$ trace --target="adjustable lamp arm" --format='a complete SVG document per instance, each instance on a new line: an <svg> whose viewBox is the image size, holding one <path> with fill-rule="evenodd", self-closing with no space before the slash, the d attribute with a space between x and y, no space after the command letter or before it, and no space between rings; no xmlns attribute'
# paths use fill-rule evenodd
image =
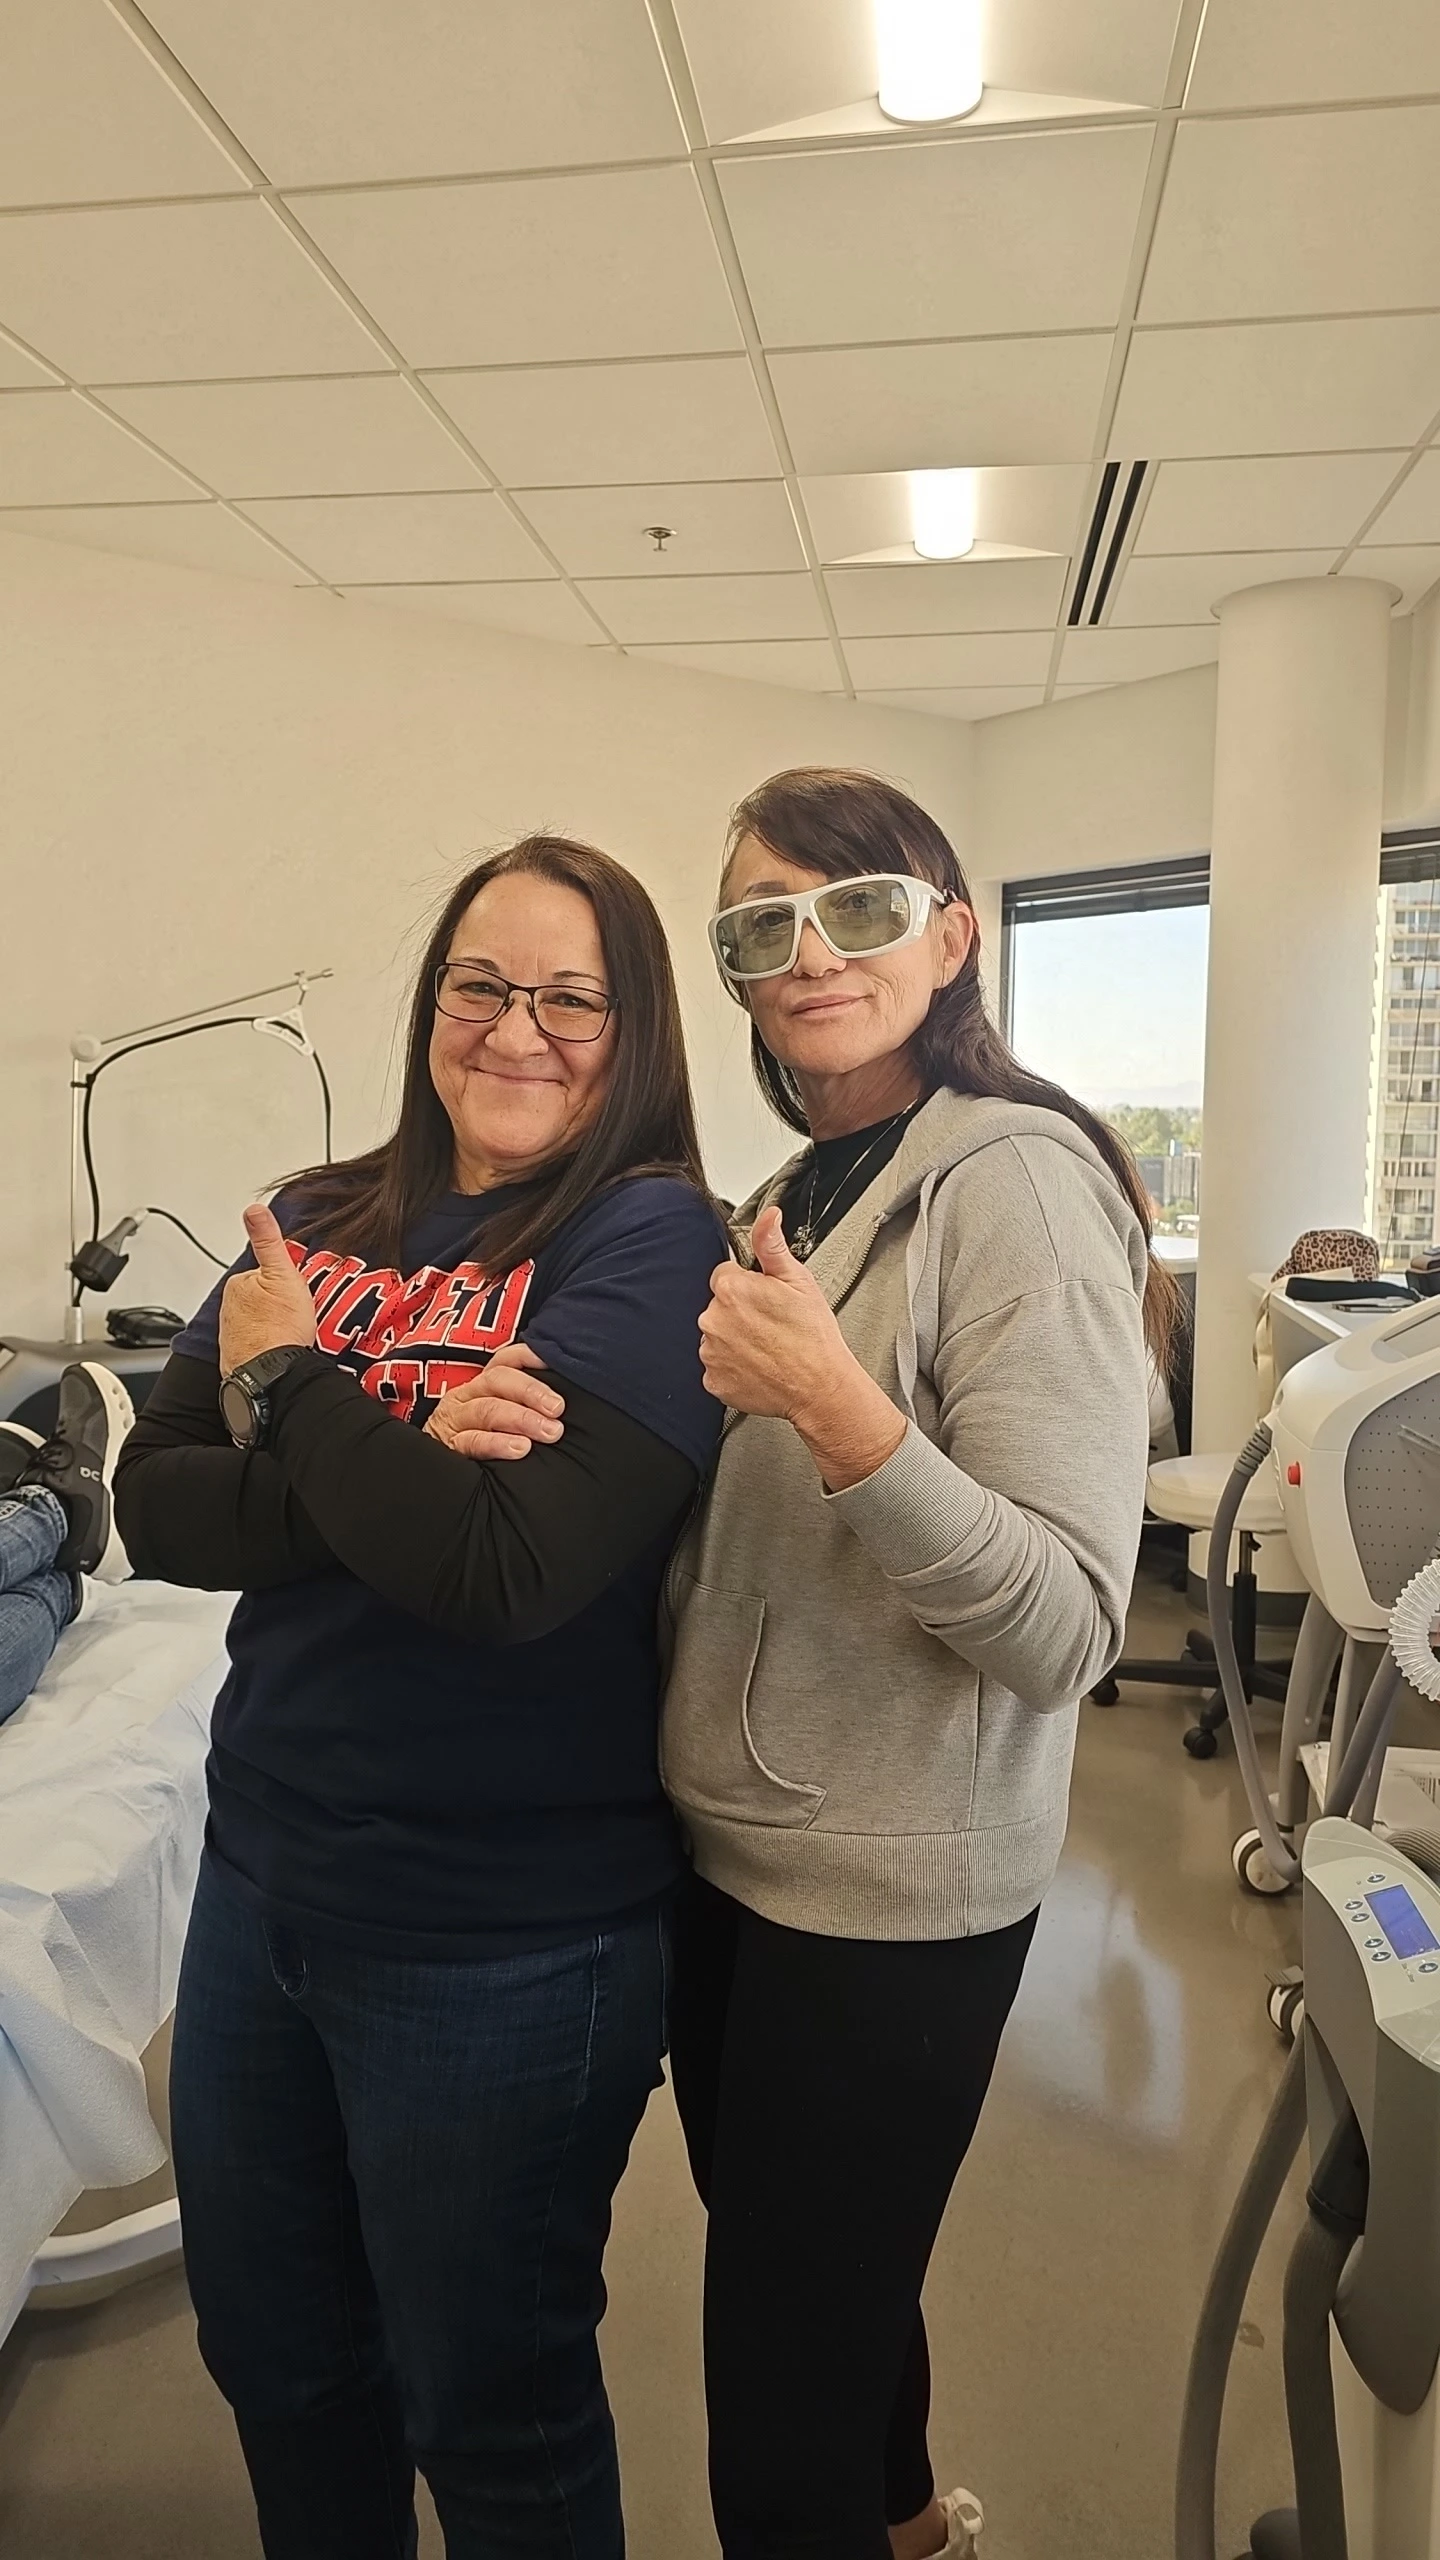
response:
<svg viewBox="0 0 1440 2560"><path fill-rule="evenodd" d="M76 1034L71 1040L70 1252L67 1267L73 1286L64 1317L64 1337L69 1343L83 1340L83 1295L86 1289L105 1290L112 1286L128 1258L119 1250L148 1215L168 1216L195 1244L199 1242L173 1213L147 1208L134 1211L102 1238L100 1198L90 1149L89 1126L93 1086L106 1068L143 1049L226 1027L246 1027L277 1038L314 1063L324 1097L326 1158L331 1153L331 1095L324 1069L303 1020L303 1005L309 986L334 976L330 968L316 972L296 971L283 982L113 1035ZM292 993L293 1002L285 1013L265 1015L234 1010ZM81 1240L81 1179L89 1195L89 1236Z"/></svg>

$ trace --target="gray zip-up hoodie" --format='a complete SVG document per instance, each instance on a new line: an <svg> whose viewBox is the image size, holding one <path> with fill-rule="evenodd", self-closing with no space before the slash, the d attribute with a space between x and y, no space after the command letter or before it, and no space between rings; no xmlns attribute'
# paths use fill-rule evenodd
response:
<svg viewBox="0 0 1440 2560"><path fill-rule="evenodd" d="M901 1447L869 1480L831 1496L796 1433L782 1419L730 1415L711 1492L677 1551L666 1590L673 1644L662 1731L662 1769L704 1877L769 1918L811 1933L885 1939L943 1938L1000 1929L1033 1910L1051 1880L1063 1841L1079 1699L1118 1656L1142 1515L1147 1447L1147 1377L1141 1318L1147 1252L1139 1221L1090 1141L1062 1115L942 1090L914 1117L898 1152L809 1263L852 1349L909 1420ZM737 1214L743 1231L794 1175L796 1158Z"/></svg>

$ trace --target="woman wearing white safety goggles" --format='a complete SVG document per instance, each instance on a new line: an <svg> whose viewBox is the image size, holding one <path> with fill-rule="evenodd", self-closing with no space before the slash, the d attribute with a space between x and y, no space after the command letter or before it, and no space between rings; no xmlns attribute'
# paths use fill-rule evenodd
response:
<svg viewBox="0 0 1440 2560"><path fill-rule="evenodd" d="M729 989L751 1014L754 1068L771 1107L808 1142L736 1216L743 1260L720 1267L701 1330L707 1386L731 1411L714 1479L668 1579L673 1648L663 1727L663 1768L695 1862L677 1917L672 2071L694 2173L709 2210L705 2324L712 2488L724 2560L916 2560L971 2552L981 2513L967 2490L938 2497L926 2447L930 2371L919 2293L942 2212L975 2127L1063 1833L1078 1700L1118 1655L1141 1517L1148 1436L1146 1336L1164 1353L1175 1286L1149 1258L1147 1201L1124 1147L1079 1102L1022 1070L984 1011L976 920L955 855L936 823L898 789L863 774L817 770L777 775L735 811L711 942Z"/></svg>
<svg viewBox="0 0 1440 2560"><path fill-rule="evenodd" d="M709 928L713 947L725 977L740 985L789 973L795 967L803 928L810 923L832 955L841 960L863 958L908 947L923 935L934 911L955 903L943 890L923 879L899 872L854 878L804 892L753 896L716 914Z"/></svg>

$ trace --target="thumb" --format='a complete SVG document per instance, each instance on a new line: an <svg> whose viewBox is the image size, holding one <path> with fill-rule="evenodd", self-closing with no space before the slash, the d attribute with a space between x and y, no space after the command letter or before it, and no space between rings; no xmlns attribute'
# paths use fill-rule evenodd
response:
<svg viewBox="0 0 1440 2560"><path fill-rule="evenodd" d="M804 1267L791 1252L784 1235L782 1214L778 1206L773 1205L762 1211L751 1232L751 1249L760 1270L768 1276L792 1283L810 1283Z"/></svg>
<svg viewBox="0 0 1440 2560"><path fill-rule="evenodd" d="M243 1213L246 1231L260 1273L272 1276L290 1278L296 1270L281 1230L270 1206L253 1202Z"/></svg>

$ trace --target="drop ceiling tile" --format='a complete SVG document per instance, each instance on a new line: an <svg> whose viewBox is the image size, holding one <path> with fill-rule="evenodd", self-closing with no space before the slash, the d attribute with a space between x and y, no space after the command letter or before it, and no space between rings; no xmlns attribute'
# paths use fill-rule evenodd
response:
<svg viewBox="0 0 1440 2560"><path fill-rule="evenodd" d="M771 356L771 371L797 467L803 474L872 473L962 465L1026 465L1087 460L1092 452L1112 346L1109 333L846 348Z"/></svg>
<svg viewBox="0 0 1440 2560"><path fill-rule="evenodd" d="M298 208L305 227L412 363L425 368L727 351L741 345L738 326L694 173L686 166L305 197Z"/></svg>
<svg viewBox="0 0 1440 2560"><path fill-rule="evenodd" d="M0 389L44 387L57 387L61 378L51 369L0 334Z"/></svg>
<svg viewBox="0 0 1440 2560"><path fill-rule="evenodd" d="M275 183L286 186L640 159L683 150L683 134L642 0L463 0L304 0L247 0L244 8L226 8L220 0L147 0L147 14Z"/></svg>
<svg viewBox="0 0 1440 2560"><path fill-rule="evenodd" d="M1212 662L1218 657L1219 627L1215 623L1177 630L1127 629L1077 630L1066 637L1059 676L1068 683L1132 682Z"/></svg>
<svg viewBox="0 0 1440 2560"><path fill-rule="evenodd" d="M1440 582L1440 542L1428 545L1363 547L1354 552L1339 573L1343 576L1372 576L1400 590L1398 611L1411 612Z"/></svg>
<svg viewBox="0 0 1440 2560"><path fill-rule="evenodd" d="M1109 451L1121 458L1354 450L1414 444L1440 409L1440 314L1405 314L1139 332L1132 338Z"/></svg>
<svg viewBox="0 0 1440 2560"><path fill-rule="evenodd" d="M857 689L911 690L935 687L1045 684L1052 638L1050 632L946 635L941 636L847 639L844 654Z"/></svg>
<svg viewBox="0 0 1440 2560"><path fill-rule="evenodd" d="M1403 457L1397 454L1364 453L1163 462L1149 497L1135 549L1141 554L1314 548L1333 543L1337 550L1351 540L1390 482Z"/></svg>
<svg viewBox="0 0 1440 2560"><path fill-rule="evenodd" d="M548 565L498 497L489 493L265 499L247 506L246 513L307 560L323 578L337 585L395 581L407 583L477 579L544 579Z"/></svg>
<svg viewBox="0 0 1440 2560"><path fill-rule="evenodd" d="M959 686L887 691L866 691L858 697L866 703L953 719L972 721L1039 706L1044 700L1044 686Z"/></svg>
<svg viewBox="0 0 1440 2560"><path fill-rule="evenodd" d="M504 581L456 583L349 585L343 591L354 602L404 609L479 624L489 628L542 639L584 645L603 640L603 635L569 588L556 579L544 583Z"/></svg>
<svg viewBox="0 0 1440 2560"><path fill-rule="evenodd" d="M1064 699L1071 699L1101 691L1115 689L1110 683L1098 682L1087 683L1057 683L1053 689L1053 698L1057 700Z"/></svg>
<svg viewBox="0 0 1440 2560"><path fill-rule="evenodd" d="M801 476L801 493L816 549L822 562L843 562L855 555L912 541L912 515L909 472L884 473Z"/></svg>
<svg viewBox="0 0 1440 2560"><path fill-rule="evenodd" d="M1026 560L830 569L825 576L838 628L843 636L942 634L965 632L1053 630L1063 591L1067 565L1064 559Z"/></svg>
<svg viewBox="0 0 1440 2560"><path fill-rule="evenodd" d="M1371 544L1401 545L1440 541L1440 448L1432 448L1422 456L1365 538Z"/></svg>
<svg viewBox="0 0 1440 2560"><path fill-rule="evenodd" d="M633 647L628 654L640 662L658 661L702 672L813 692L834 690L837 670L835 657L828 642L805 640L792 641L758 640L703 644L670 644Z"/></svg>
<svg viewBox="0 0 1440 2560"><path fill-rule="evenodd" d="M189 568L273 581L292 587L305 584L304 572L214 501L173 505L20 509L0 515L4 529Z"/></svg>
<svg viewBox="0 0 1440 2560"><path fill-rule="evenodd" d="M1150 149L1148 126L1044 135L918 142L901 147L760 157L720 164L720 180L763 338L772 347L1113 326L1118 315Z"/></svg>
<svg viewBox="0 0 1440 2560"><path fill-rule="evenodd" d="M242 190L246 181L101 0L8 0L0 15L0 205L51 204Z"/></svg>
<svg viewBox="0 0 1440 2560"><path fill-rule="evenodd" d="M480 474L400 375L270 382L163 385L107 393L107 403L225 495L249 497L459 489L483 485Z"/></svg>
<svg viewBox="0 0 1440 2560"><path fill-rule="evenodd" d="M527 516L571 576L590 579L745 573L802 568L804 557L783 483L775 481L643 486L614 489L561 489L527 492L523 504ZM660 552L646 536L646 526L673 527L673 540Z"/></svg>
<svg viewBox="0 0 1440 2560"><path fill-rule="evenodd" d="M848 105L875 91L877 76L871 0L788 0L782 9L769 0L677 0L676 8L709 139L719 141L758 132L833 107Z"/></svg>
<svg viewBox="0 0 1440 2560"><path fill-rule="evenodd" d="M1430 308L1440 302L1440 106L1182 123L1177 136L1138 315L1143 323Z"/></svg>
<svg viewBox="0 0 1440 2560"><path fill-rule="evenodd" d="M0 505L82 504L94 501L137 502L196 496L192 483L68 390L0 393Z"/></svg>
<svg viewBox="0 0 1440 2560"><path fill-rule="evenodd" d="M1245 587L1286 579L1325 576L1333 567L1338 545L1279 553L1252 552L1179 556L1133 556L1123 574L1107 627L1204 625L1212 620L1212 609L1225 597Z"/></svg>
<svg viewBox="0 0 1440 2560"><path fill-rule="evenodd" d="M982 467L975 471L975 522L978 541L1045 551L1069 552L1090 477L1087 465L997 469ZM913 529L909 473L809 476L802 480L802 494L821 559L839 564L863 553L910 542Z"/></svg>
<svg viewBox="0 0 1440 2560"><path fill-rule="evenodd" d="M587 581L583 590L611 632L623 643L698 642L775 639L784 641L826 638L826 624L809 574L771 575L602 579Z"/></svg>
<svg viewBox="0 0 1440 2560"><path fill-rule="evenodd" d="M433 374L428 386L506 484L516 488L773 477L780 466L748 359L742 355L652 361Z"/></svg>
<svg viewBox="0 0 1440 2560"><path fill-rule="evenodd" d="M385 362L371 340L262 203L255 199L149 207L14 214L0 221L0 320L80 381L191 380L209 376L377 369Z"/></svg>
<svg viewBox="0 0 1440 2560"><path fill-rule="evenodd" d="M1236 0L1210 0L1186 101L1187 108L1200 112L1237 107L1337 103L1440 92L1440 15L1432 0L1387 0L1381 10L1358 9L1351 0Z"/></svg>
<svg viewBox="0 0 1440 2560"><path fill-rule="evenodd" d="M982 56L987 81L1006 89L1158 105L1163 101L1180 0L1106 0L1103 7L1056 8L1053 0L984 0Z"/></svg>

